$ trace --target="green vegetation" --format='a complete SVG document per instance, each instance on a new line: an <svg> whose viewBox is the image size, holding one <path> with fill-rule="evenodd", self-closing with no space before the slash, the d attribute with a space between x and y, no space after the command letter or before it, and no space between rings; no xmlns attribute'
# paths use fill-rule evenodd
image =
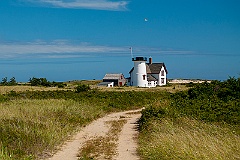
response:
<svg viewBox="0 0 240 160"><path fill-rule="evenodd" d="M63 88L67 85L62 82L53 82L55 81L51 82L49 81L45 78L36 78L34 77L29 79L29 84L30 82L31 86L38 86L53 87Z"/></svg>
<svg viewBox="0 0 240 160"><path fill-rule="evenodd" d="M76 82L71 90L64 89L56 90L48 90L44 91L29 89L14 91L0 92L6 94L0 94L0 108L1 112L0 119L0 159L8 160L11 159L32 159L45 158L81 127L89 123L93 120L111 112L140 108L145 107L146 109L142 111L142 116L139 122L139 128L140 132L139 139L139 153L143 159L240 159L240 114L240 79L230 78L224 82L214 81L211 83L193 84L189 84L187 91L185 86L177 85L166 87L157 87L156 89L125 87L113 90L91 89L88 82ZM37 79L30 79L36 81L38 85L48 84L49 82L45 79ZM91 157L85 152L82 158ZM92 146L90 142L86 147ZM8 82L6 78L2 82Z"/></svg>
<svg viewBox="0 0 240 160"><path fill-rule="evenodd" d="M101 91L94 89L77 93L77 88L73 90L37 91L17 91L19 92L12 91L6 94L0 96L0 108L1 112L0 119L0 149L1 147L0 159L28 159L45 158L71 135L77 131L80 127L89 123L93 120L102 116L110 112L146 107L155 102L166 93L158 92L157 93L151 92L141 92L129 91L123 92L111 91Z"/></svg>
<svg viewBox="0 0 240 160"><path fill-rule="evenodd" d="M7 77L3 77L5 78L2 78L2 83L1 81L0 85L5 86L12 86L17 85L17 81L16 81L15 77L12 77L8 82L8 78Z"/></svg>
<svg viewBox="0 0 240 160"><path fill-rule="evenodd" d="M75 88L77 93L89 91L90 89L89 85L83 84L81 84L79 85Z"/></svg>
<svg viewBox="0 0 240 160"><path fill-rule="evenodd" d="M180 112L180 114L187 115L191 116L200 120L212 122L225 122L229 124L238 124L239 126L240 120L240 79L230 78L228 80L223 82L215 81L211 83L207 83L197 84L192 88L187 91L177 93L172 96L173 100L172 107Z"/></svg>
<svg viewBox="0 0 240 160"><path fill-rule="evenodd" d="M156 103L142 111L142 118L139 121L140 127L139 146L139 152L143 159L240 159L240 99L240 79L230 78L225 82L215 81L211 83L191 84L193 87L186 91L179 92L165 96L165 100L159 103Z"/></svg>

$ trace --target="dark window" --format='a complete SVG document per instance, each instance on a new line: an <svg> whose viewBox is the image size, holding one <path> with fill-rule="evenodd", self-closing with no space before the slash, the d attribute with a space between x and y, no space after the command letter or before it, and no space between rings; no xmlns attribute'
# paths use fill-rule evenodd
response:
<svg viewBox="0 0 240 160"><path fill-rule="evenodd" d="M161 76L164 76L164 70L161 71Z"/></svg>
<svg viewBox="0 0 240 160"><path fill-rule="evenodd" d="M164 78L161 78L161 83L164 84Z"/></svg>
<svg viewBox="0 0 240 160"><path fill-rule="evenodd" d="M143 80L147 79L146 78L146 75L143 75Z"/></svg>

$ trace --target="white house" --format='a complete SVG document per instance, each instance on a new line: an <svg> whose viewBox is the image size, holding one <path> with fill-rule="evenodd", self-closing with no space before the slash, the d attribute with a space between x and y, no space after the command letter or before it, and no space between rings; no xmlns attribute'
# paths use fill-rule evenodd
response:
<svg viewBox="0 0 240 160"><path fill-rule="evenodd" d="M128 80L128 85L132 86L145 87L156 87L157 85L162 86L167 84L167 74L168 72L164 63L152 63L152 59L150 56L149 61L149 63L146 63L147 59L146 57L136 57L131 59L134 63L134 67L130 70L130 77Z"/></svg>

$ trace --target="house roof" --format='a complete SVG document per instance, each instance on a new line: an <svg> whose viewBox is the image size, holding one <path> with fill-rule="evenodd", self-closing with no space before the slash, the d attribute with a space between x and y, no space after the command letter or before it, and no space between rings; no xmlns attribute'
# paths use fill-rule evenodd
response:
<svg viewBox="0 0 240 160"><path fill-rule="evenodd" d="M147 69L147 73L153 73L151 74L155 73L158 74L156 73L160 73L162 67L164 67L164 68L167 74L168 72L164 63L150 63L152 64L147 63L146 66L148 66ZM148 68L149 66L149 70Z"/></svg>
<svg viewBox="0 0 240 160"><path fill-rule="evenodd" d="M131 73L134 69L134 67L132 67L132 69L128 72Z"/></svg>
<svg viewBox="0 0 240 160"><path fill-rule="evenodd" d="M151 75L149 74L147 74L147 81L157 81L157 79Z"/></svg>
<svg viewBox="0 0 240 160"><path fill-rule="evenodd" d="M118 73L120 74L106 74L103 79L121 79L121 75L122 76L124 77L122 73Z"/></svg>

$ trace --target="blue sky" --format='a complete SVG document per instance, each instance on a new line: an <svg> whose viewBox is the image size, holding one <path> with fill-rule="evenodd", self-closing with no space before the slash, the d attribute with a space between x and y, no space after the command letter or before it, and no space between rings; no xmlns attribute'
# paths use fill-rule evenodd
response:
<svg viewBox="0 0 240 160"><path fill-rule="evenodd" d="M124 73L125 77L129 76L128 72L133 65L129 48L133 46L133 56L139 56L152 57L154 62L165 62L169 73L167 78L191 78L224 80L231 76L240 77L240 0L234 0L130 0L126 1L114 0L2 0L0 3L0 78L6 77L10 78L15 77L17 81L27 81L32 77L44 77L52 81L60 81L88 79L101 79L105 73Z"/></svg>

